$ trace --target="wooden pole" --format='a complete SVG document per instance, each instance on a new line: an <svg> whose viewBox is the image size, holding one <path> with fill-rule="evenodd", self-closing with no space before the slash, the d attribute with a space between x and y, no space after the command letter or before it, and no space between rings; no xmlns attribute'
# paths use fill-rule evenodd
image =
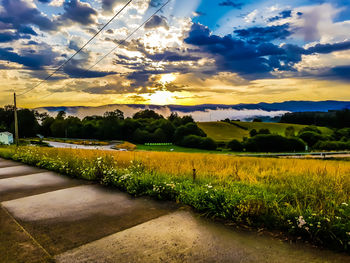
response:
<svg viewBox="0 0 350 263"><path fill-rule="evenodd" d="M16 95L16 93L14 93L14 112L15 128L15 138L16 146L20 145L19 144L18 126L17 110Z"/></svg>

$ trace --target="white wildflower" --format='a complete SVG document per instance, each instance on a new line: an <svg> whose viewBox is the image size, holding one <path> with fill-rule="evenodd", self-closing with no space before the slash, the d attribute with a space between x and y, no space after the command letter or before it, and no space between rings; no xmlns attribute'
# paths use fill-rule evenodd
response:
<svg viewBox="0 0 350 263"><path fill-rule="evenodd" d="M298 221L298 227L301 228L306 224L306 222L303 217L304 216L299 216Z"/></svg>

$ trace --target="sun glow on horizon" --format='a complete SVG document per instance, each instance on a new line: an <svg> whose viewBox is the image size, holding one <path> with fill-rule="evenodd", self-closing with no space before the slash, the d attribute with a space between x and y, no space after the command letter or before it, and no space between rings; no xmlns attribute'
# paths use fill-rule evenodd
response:
<svg viewBox="0 0 350 263"><path fill-rule="evenodd" d="M165 105L172 104L176 103L176 98L172 95L175 95L171 92L167 91L157 91L154 93L146 95L146 99L148 99L150 103L150 104L161 105Z"/></svg>

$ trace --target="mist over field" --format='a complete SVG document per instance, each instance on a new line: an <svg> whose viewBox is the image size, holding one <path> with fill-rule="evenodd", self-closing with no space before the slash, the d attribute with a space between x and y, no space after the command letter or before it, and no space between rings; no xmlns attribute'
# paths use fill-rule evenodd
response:
<svg viewBox="0 0 350 263"><path fill-rule="evenodd" d="M68 107L64 109L68 115L75 116L81 118L81 119L87 116L96 115L102 115L108 111L113 111L117 109L121 110L124 114L125 117L131 117L137 112L146 109L152 109L159 114L168 117L172 112L176 112L180 116L191 115L195 121L203 122L210 121L217 121L222 120L227 118L232 119L239 119L243 121L247 121L253 118L258 117L268 117L272 118L280 116L290 111L268 111L260 109L247 109L219 108L213 109L191 110L187 111L179 110L172 109L171 107L167 106L151 107L153 106L142 106L138 107L125 105L110 105L108 106L103 106L94 108L88 107ZM48 112L51 116L55 116L60 109L51 110L46 108L39 108L38 111L42 113L43 112Z"/></svg>
<svg viewBox="0 0 350 263"><path fill-rule="evenodd" d="M125 117L131 117L137 112L146 109L151 109L165 117L169 116L172 112L176 112L179 116L192 115L195 121L205 122L206 121L215 121L222 120L227 118L232 119L238 119L244 121L249 121L257 117L268 119L278 117L288 112L313 111L326 112L330 110L340 110L346 108L350 108L350 103L347 101L320 101L316 102L310 101L285 101L287 102L273 103L241 104L232 105L216 104L207 104L190 106L176 105L167 105L163 106L157 105L131 104L118 104L106 105L95 107L82 106L68 107L48 107L36 108L40 113L45 112L49 113L51 116L55 116L60 111L64 111L69 115L78 117L82 119L87 116L96 115L102 115L106 112L118 109L123 112Z"/></svg>

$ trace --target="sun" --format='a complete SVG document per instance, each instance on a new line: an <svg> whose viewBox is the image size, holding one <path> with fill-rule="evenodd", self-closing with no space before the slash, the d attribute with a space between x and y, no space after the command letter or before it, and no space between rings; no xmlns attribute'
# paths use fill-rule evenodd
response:
<svg viewBox="0 0 350 263"><path fill-rule="evenodd" d="M147 100L148 98L151 104L162 105L172 104L176 102L176 100L173 96L173 93L168 91L155 91L157 92L147 95Z"/></svg>
<svg viewBox="0 0 350 263"><path fill-rule="evenodd" d="M170 83L176 80L176 75L172 73L168 74L165 74L161 75L161 77L159 81L161 84L165 84Z"/></svg>

